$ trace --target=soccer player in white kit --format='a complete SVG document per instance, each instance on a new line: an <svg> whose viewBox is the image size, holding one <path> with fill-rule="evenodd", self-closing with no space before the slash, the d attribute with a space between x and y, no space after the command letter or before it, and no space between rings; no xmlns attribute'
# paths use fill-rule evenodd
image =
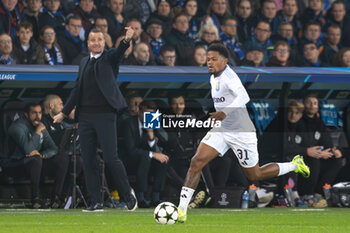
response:
<svg viewBox="0 0 350 233"><path fill-rule="evenodd" d="M198 184L202 168L217 156L223 156L227 150L231 148L234 152L248 179L252 181L257 180L261 180L283 175L292 171L300 173L305 177L309 177L310 171L303 161L302 157L297 154L291 162L279 163L270 163L260 167L257 148L257 141L255 128L249 117L246 106L250 99L237 74L227 65L228 59L228 52L224 45L217 43L208 46L207 64L210 75L211 93L216 111L209 116L217 121L221 121L221 127L210 130L202 140L192 160L181 191L178 209L179 215L178 222L185 222L187 219L187 207Z"/></svg>

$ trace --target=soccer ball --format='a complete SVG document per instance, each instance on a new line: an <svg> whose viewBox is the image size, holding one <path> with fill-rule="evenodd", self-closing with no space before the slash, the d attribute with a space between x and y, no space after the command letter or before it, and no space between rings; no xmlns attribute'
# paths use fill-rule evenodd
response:
<svg viewBox="0 0 350 233"><path fill-rule="evenodd" d="M154 217L155 221L159 224L165 225L166 224L170 225L176 223L176 222L178 218L178 214L177 207L172 203L168 202L164 202L162 203L161 203L155 208L154 213Z"/></svg>

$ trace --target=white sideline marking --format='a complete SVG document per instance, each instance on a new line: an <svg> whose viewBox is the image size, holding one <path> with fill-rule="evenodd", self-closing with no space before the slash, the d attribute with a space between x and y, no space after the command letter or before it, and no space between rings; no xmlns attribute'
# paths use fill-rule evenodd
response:
<svg viewBox="0 0 350 233"><path fill-rule="evenodd" d="M290 211L301 212L305 212L309 211L310 212L314 211L317 212L318 210L318 212L322 211L326 211L326 209L293 209Z"/></svg>

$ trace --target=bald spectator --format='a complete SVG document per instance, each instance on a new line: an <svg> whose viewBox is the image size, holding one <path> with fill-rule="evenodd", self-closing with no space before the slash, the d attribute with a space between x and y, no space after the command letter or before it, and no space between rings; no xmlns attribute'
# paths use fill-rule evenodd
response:
<svg viewBox="0 0 350 233"><path fill-rule="evenodd" d="M17 25L23 21L23 13L24 7L22 3L17 0L1 0L0 5L0 34L5 33L9 35L13 39L16 34L16 29Z"/></svg>
<svg viewBox="0 0 350 233"><path fill-rule="evenodd" d="M44 3L43 14L39 14L39 30L45 26L48 25L54 28L55 31L64 30L65 26L65 20L66 20L61 9L61 4L60 0L44 0L43 3Z"/></svg>
<svg viewBox="0 0 350 233"><path fill-rule="evenodd" d="M271 56L273 49L273 44L270 38L271 35L270 24L266 22L262 21L260 21L254 30L254 36L252 36L249 40L245 42L243 47L248 51L253 47L260 47L264 54L263 60L263 63L266 64L268 60Z"/></svg>
<svg viewBox="0 0 350 233"><path fill-rule="evenodd" d="M158 61L157 59L158 65L172 66L175 66L176 60L176 52L174 47L170 45L165 45L160 49L160 53Z"/></svg>
<svg viewBox="0 0 350 233"><path fill-rule="evenodd" d="M188 31L189 25L188 19L185 14L181 13L174 18L171 32L169 34L166 39L166 43L175 47L176 52L178 59L178 65L189 65L187 61L188 61L192 58L194 46L194 40L188 36L187 29Z"/></svg>
<svg viewBox="0 0 350 233"><path fill-rule="evenodd" d="M7 65L16 64L16 62L14 58L13 58L11 54L12 52L12 41L10 36L5 33L4 33L0 35L0 64L5 64Z"/></svg>
<svg viewBox="0 0 350 233"><path fill-rule="evenodd" d="M39 35L39 14L42 14L41 10L42 8L42 0L26 0L27 6L24 10L24 20L28 21L29 22L33 25L33 35L34 39L38 41Z"/></svg>
<svg viewBox="0 0 350 233"><path fill-rule="evenodd" d="M331 65L334 63L334 59L335 55L342 47L340 43L342 32L341 33L341 28L336 24L332 24L327 28L326 35L326 42L324 46L324 48L321 55L321 60L326 64Z"/></svg>
<svg viewBox="0 0 350 233"><path fill-rule="evenodd" d="M18 25L17 30L16 36L13 40L13 55L16 60L17 65L18 64L44 64L44 52L37 42L32 38L33 36L33 30L32 26L29 22L25 21Z"/></svg>
<svg viewBox="0 0 350 233"><path fill-rule="evenodd" d="M140 42L139 44L135 45L132 56L129 60L125 60L124 66L125 65L139 65L143 66L150 65L155 65L155 62L151 60L150 59L150 52L149 47L146 43Z"/></svg>
<svg viewBox="0 0 350 233"><path fill-rule="evenodd" d="M241 65L244 66L260 67L264 67L265 65L265 63L263 61L264 55L262 49L258 47L252 47L246 54L246 56L244 60L242 61Z"/></svg>

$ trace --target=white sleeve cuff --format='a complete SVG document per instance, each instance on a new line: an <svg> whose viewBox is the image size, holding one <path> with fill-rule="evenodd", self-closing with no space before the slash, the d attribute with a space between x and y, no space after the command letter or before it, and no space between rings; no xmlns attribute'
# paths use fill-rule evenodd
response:
<svg viewBox="0 0 350 233"><path fill-rule="evenodd" d="M149 156L151 159L154 158L154 155L152 151L149 151Z"/></svg>

